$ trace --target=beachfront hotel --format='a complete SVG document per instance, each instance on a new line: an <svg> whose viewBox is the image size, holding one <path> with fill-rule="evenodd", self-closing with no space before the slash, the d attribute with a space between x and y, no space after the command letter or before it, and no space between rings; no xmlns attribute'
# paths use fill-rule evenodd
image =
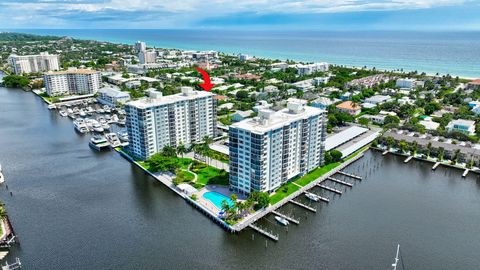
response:
<svg viewBox="0 0 480 270"><path fill-rule="evenodd" d="M52 72L45 73L44 78L46 93L50 96L73 95L78 95L95 94L101 86L101 73L98 71L83 69L70 69L66 71Z"/></svg>
<svg viewBox="0 0 480 270"><path fill-rule="evenodd" d="M297 176L307 173L323 164L324 148L324 143L326 135L326 114L323 110L305 105L307 101L295 99L289 99L287 108L277 111L268 109L260 110L257 117L244 120L230 126L229 132L230 174L230 188L236 193L248 194L253 191L272 192L286 182Z"/></svg>
<svg viewBox="0 0 480 270"><path fill-rule="evenodd" d="M127 115L126 125L129 138L129 142L128 151L136 157L142 159L146 159L154 154L160 152L166 145L176 147L182 144L189 146L193 143L198 143L202 142L205 136L213 137L216 127L216 111L214 99L214 94L204 91L195 91L190 87L181 87L181 93L167 96L163 96L158 92L153 96L134 101L127 103L125 108Z"/></svg>
<svg viewBox="0 0 480 270"><path fill-rule="evenodd" d="M45 72L59 70L59 64L58 55L51 55L47 52L43 52L38 55L29 55L21 56L13 54L9 56L8 60L15 74L18 75L29 73Z"/></svg>

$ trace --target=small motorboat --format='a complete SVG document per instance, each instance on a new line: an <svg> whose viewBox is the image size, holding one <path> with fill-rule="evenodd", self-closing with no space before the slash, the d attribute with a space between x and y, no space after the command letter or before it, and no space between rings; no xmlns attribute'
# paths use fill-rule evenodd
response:
<svg viewBox="0 0 480 270"><path fill-rule="evenodd" d="M319 196L316 195L312 193L307 193L309 192L305 193L305 196L309 199L313 201L318 202L320 200Z"/></svg>
<svg viewBox="0 0 480 270"><path fill-rule="evenodd" d="M55 104L51 104L46 107L50 110L55 109L57 108Z"/></svg>
<svg viewBox="0 0 480 270"><path fill-rule="evenodd" d="M285 226L289 225L289 221L284 218L279 216L275 216L275 220L280 224L284 226Z"/></svg>
<svg viewBox="0 0 480 270"><path fill-rule="evenodd" d="M67 117L68 115L68 113L67 112L62 110L62 111L59 112L59 114L63 117Z"/></svg>

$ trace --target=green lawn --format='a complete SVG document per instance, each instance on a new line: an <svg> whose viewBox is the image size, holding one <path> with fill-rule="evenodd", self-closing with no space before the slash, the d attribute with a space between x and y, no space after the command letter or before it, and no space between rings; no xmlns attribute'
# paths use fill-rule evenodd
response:
<svg viewBox="0 0 480 270"><path fill-rule="evenodd" d="M209 149L208 153L207 151L207 156L211 158L228 164L229 163L229 159L228 155L222 153L211 149Z"/></svg>
<svg viewBox="0 0 480 270"><path fill-rule="evenodd" d="M223 185L227 186L229 183L229 179L228 174L226 171L215 168L210 166L210 167L203 168L197 171L196 172L198 176L197 183L203 185L203 186L208 184L213 185Z"/></svg>
<svg viewBox="0 0 480 270"><path fill-rule="evenodd" d="M307 174L302 177L294 182L299 185L304 186L315 180L330 171L342 163L340 162L335 162L318 168Z"/></svg>
<svg viewBox="0 0 480 270"><path fill-rule="evenodd" d="M288 182L288 183L279 188L276 193L270 196L270 204L273 205L289 195L300 189L301 188L291 182Z"/></svg>

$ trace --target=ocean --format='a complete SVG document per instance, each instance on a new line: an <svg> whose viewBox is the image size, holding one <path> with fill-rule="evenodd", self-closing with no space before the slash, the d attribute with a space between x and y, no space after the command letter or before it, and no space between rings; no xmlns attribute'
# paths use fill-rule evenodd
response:
<svg viewBox="0 0 480 270"><path fill-rule="evenodd" d="M308 62L315 62L322 61L340 65L375 68L385 70L392 70L417 71L429 74L448 74L468 78L480 78L480 32L417 32L395 31L358 31L354 32L346 31L254 31L228 30L170 30L136 29L17 29L12 31L38 34L63 35L78 38L132 44L138 40L146 41L148 46L194 50L215 50L232 54L245 53L253 56L280 59L289 59Z"/></svg>

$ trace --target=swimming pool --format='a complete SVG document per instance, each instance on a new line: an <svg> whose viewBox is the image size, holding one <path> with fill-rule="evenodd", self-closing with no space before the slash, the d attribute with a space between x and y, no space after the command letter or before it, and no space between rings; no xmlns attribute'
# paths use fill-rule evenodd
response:
<svg viewBox="0 0 480 270"><path fill-rule="evenodd" d="M222 202L225 201L231 206L235 205L234 204L234 203L231 199L224 195L220 193L212 191L210 191L205 193L204 192L203 197L206 199L210 201L220 210L222 210Z"/></svg>

